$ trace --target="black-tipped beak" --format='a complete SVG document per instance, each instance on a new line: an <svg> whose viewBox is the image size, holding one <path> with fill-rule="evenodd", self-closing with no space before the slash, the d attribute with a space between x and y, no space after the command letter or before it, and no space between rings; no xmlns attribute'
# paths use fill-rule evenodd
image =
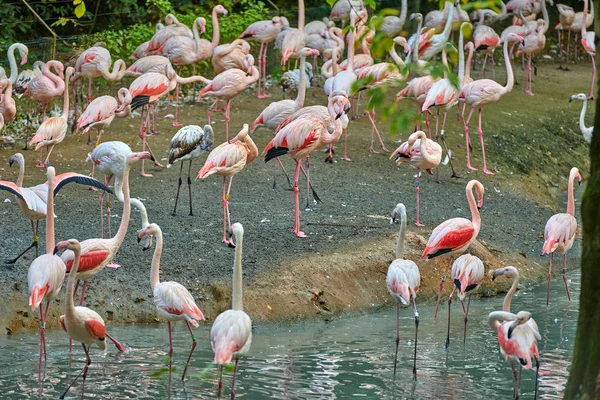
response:
<svg viewBox="0 0 600 400"><path fill-rule="evenodd" d="M57 246L55 246L53 251L53 255L56 255L59 250Z"/></svg>
<svg viewBox="0 0 600 400"><path fill-rule="evenodd" d="M497 276L498 271L496 271L498 270L494 271L492 279L494 282L495 280L498 275Z"/></svg>
<svg viewBox="0 0 600 400"><path fill-rule="evenodd" d="M13 167L12 166L14 162L14 160L10 160L9 163L9 167Z"/></svg>
<svg viewBox="0 0 600 400"><path fill-rule="evenodd" d="M210 146L210 144L206 143L208 144L203 144L201 145L201 149L202 151L207 150Z"/></svg>
<svg viewBox="0 0 600 400"><path fill-rule="evenodd" d="M346 115L347 114L350 112L351 108L350 104L349 106L348 104L347 106L344 111L345 111Z"/></svg>
<svg viewBox="0 0 600 400"><path fill-rule="evenodd" d="M138 245L141 241L141 239L138 235L137 240Z"/></svg>
<svg viewBox="0 0 600 400"><path fill-rule="evenodd" d="M571 96L569 99L569 103L571 103L573 99Z"/></svg>
<svg viewBox="0 0 600 400"><path fill-rule="evenodd" d="M150 159L152 162L156 162L156 160L152 154L150 155Z"/></svg>
<svg viewBox="0 0 600 400"><path fill-rule="evenodd" d="M478 211L481 210L482 207L478 206L477 207Z"/></svg>
<svg viewBox="0 0 600 400"><path fill-rule="evenodd" d="M149 246L145 246L145 248L144 246L142 250L145 251L149 250L151 248Z"/></svg>
<svg viewBox="0 0 600 400"><path fill-rule="evenodd" d="M581 181L578 181L578 185L580 186L581 185Z"/></svg>
<svg viewBox="0 0 600 400"><path fill-rule="evenodd" d="M508 330L507 337L509 339L511 339L512 335L513 332L516 327L517 325L518 327L518 320L516 321L514 321L510 326Z"/></svg>
<svg viewBox="0 0 600 400"><path fill-rule="evenodd" d="M343 114L343 112L341 112L337 114L335 120L338 120Z"/></svg>

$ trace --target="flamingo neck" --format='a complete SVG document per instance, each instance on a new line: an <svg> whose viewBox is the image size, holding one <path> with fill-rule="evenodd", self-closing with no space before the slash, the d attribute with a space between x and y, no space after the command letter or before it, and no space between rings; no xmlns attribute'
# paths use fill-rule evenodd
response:
<svg viewBox="0 0 600 400"><path fill-rule="evenodd" d="M25 167L24 160L19 157L17 160L17 162L19 166L19 173L16 184L18 187L22 187L24 178Z"/></svg>
<svg viewBox="0 0 600 400"><path fill-rule="evenodd" d="M52 254L55 246L54 219L54 175L51 175L48 181L48 190L46 222L45 232L46 234L46 254Z"/></svg>
<svg viewBox="0 0 600 400"><path fill-rule="evenodd" d="M454 10L454 6L450 3L445 3L450 5L446 8L449 8L447 20L443 31L440 35L447 41L450 35L453 19Z"/></svg>
<svg viewBox="0 0 600 400"><path fill-rule="evenodd" d="M392 59L397 65L400 69L400 73L401 72L405 69L406 65L405 63L398 54L395 48L395 44L390 48L389 53Z"/></svg>
<svg viewBox="0 0 600 400"><path fill-rule="evenodd" d="M299 86L297 96L295 101L299 108L302 108L304 104L305 98L306 83L305 60L306 56L302 55L301 54L300 59L299 67L300 79Z"/></svg>
<svg viewBox="0 0 600 400"><path fill-rule="evenodd" d="M403 259L404 257L404 244L406 228L407 223L406 222L406 214L402 212L401 217L400 226L396 243L396 250L395 248L396 254L395 252L396 259Z"/></svg>
<svg viewBox="0 0 600 400"><path fill-rule="evenodd" d="M414 48L412 57L412 61L415 65L418 64L419 54L419 43L421 35L422 25L422 17L418 17L418 24L416 34L415 33L416 36L414 44Z"/></svg>
<svg viewBox="0 0 600 400"><path fill-rule="evenodd" d="M124 76L126 69L126 65L123 60L118 59L113 65L112 73L107 70L103 77L107 80L113 81L115 80L119 80Z"/></svg>
<svg viewBox="0 0 600 400"><path fill-rule="evenodd" d="M43 74L44 75L52 81L55 86L56 91L57 90L58 92L60 88L64 88L65 82L56 74L51 71L50 68L53 67L55 68L55 71L57 71L56 66L56 64L51 64L51 62L50 62L48 63L47 63L44 71Z"/></svg>
<svg viewBox="0 0 600 400"><path fill-rule="evenodd" d="M458 79L458 89L461 90L464 84L465 71L464 48L464 34L461 26L459 30L459 34L458 49L459 56Z"/></svg>
<svg viewBox="0 0 600 400"><path fill-rule="evenodd" d="M73 318L76 314L73 296L72 293L74 293L75 287L75 282L80 262L80 254L81 250L79 245L73 250L74 255L74 259L72 267L69 273L66 293L68 294L66 297L66 308L65 312L66 316Z"/></svg>
<svg viewBox="0 0 600 400"><path fill-rule="evenodd" d="M63 97L63 113L62 118L67 119L68 119L69 111L69 82L71 75L70 70L66 72L65 79L65 87Z"/></svg>
<svg viewBox="0 0 600 400"><path fill-rule="evenodd" d="M427 150L427 141L428 139L424 132L419 132L417 136L418 139L420 139L420 143L419 147L421 154L425 160L429 163L433 163L435 162L435 158L430 155Z"/></svg>
<svg viewBox="0 0 600 400"><path fill-rule="evenodd" d="M472 59L474 51L470 48L469 49L469 53L467 59L465 71L463 79L463 85L464 83L464 78L469 77L470 79L470 72L472 63Z"/></svg>
<svg viewBox="0 0 600 400"><path fill-rule="evenodd" d="M584 37L587 33L587 29L586 25L587 21L588 1L589 0L584 0L583 20L581 31L582 37ZM544 9L545 11L545 6Z"/></svg>
<svg viewBox="0 0 600 400"><path fill-rule="evenodd" d="M299 0L298 3L298 28L301 32L302 31L304 30L305 22L305 13L304 2L303 0Z"/></svg>
<svg viewBox="0 0 600 400"><path fill-rule="evenodd" d="M16 48L18 48L18 44L15 43L9 47L8 54L10 69L10 73L9 79L12 85L15 83L18 77L18 68L14 53Z"/></svg>
<svg viewBox="0 0 600 400"><path fill-rule="evenodd" d="M349 36L348 54L347 61L347 66L346 71L350 72L354 72L353 64L355 49L355 25L353 21L354 19L353 15L351 15L351 28L348 34Z"/></svg>
<svg viewBox="0 0 600 400"><path fill-rule="evenodd" d="M548 12L546 6L546 0L541 0L541 7L542 11L543 19L545 22L545 26L543 30L542 30L544 34L546 33L549 28L550 24ZM585 25L585 15L584 18L584 24L582 25ZM584 0L585 4L586 0Z"/></svg>
<svg viewBox="0 0 600 400"><path fill-rule="evenodd" d="M192 27L194 41L195 43L195 55L199 55L201 51L201 43L200 36L198 30L198 22L199 21L195 20Z"/></svg>
<svg viewBox="0 0 600 400"><path fill-rule="evenodd" d="M585 118L587 106L587 99L586 97L583 101L583 106L580 115L579 123L580 129L583 135L586 142L591 143L593 128L589 128L585 126Z"/></svg>
<svg viewBox="0 0 600 400"><path fill-rule="evenodd" d="M259 154L258 149L255 143L252 139L250 135L246 135L244 139L244 142L247 147L248 153L246 164L247 164L254 160L258 155Z"/></svg>
<svg viewBox="0 0 600 400"><path fill-rule="evenodd" d="M444 79L447 79L448 77L448 71L447 73L448 66L448 62L447 53L445 47L442 50L442 62L446 69L444 69Z"/></svg>
<svg viewBox="0 0 600 400"><path fill-rule="evenodd" d="M504 94L505 94L511 91L513 87L514 83L514 77L512 67L510 62L505 63L506 67L507 81L506 86L504 86ZM508 60L509 60L508 46L509 40L505 40L503 46L503 54L505 58L503 59Z"/></svg>
<svg viewBox="0 0 600 400"><path fill-rule="evenodd" d="M6 85L4 95L3 94L4 98L2 101L4 104L10 104L12 101L12 89L13 85L9 80Z"/></svg>
<svg viewBox="0 0 600 400"><path fill-rule="evenodd" d="M242 273L242 254L243 238L243 234L240 234L236 239L236 247L234 259L233 284L232 282L232 310L243 311L243 296Z"/></svg>
<svg viewBox="0 0 600 400"><path fill-rule="evenodd" d="M155 287L160 283L160 260L162 252L163 244L163 237L162 232L159 227L155 235L156 241L156 245L151 265L150 280L152 290L154 291Z"/></svg>
<svg viewBox="0 0 600 400"><path fill-rule="evenodd" d="M475 236L479 232L481 223L480 215L473 192L472 185L467 185L466 194L468 201L470 210L472 217L472 222L474 226L476 231Z"/></svg>
<svg viewBox="0 0 600 400"><path fill-rule="evenodd" d="M500 321L511 321L515 319L515 315L509 312L503 311L495 311L490 313L488 317L488 323L491 328L497 333L501 325Z"/></svg>
<svg viewBox="0 0 600 400"><path fill-rule="evenodd" d="M123 173L122 183L123 189L123 213L119 228L116 234L112 239L112 240L117 247L119 247L123 241L129 225L130 219L131 204L130 200L129 177L130 169L130 165L126 163Z"/></svg>
<svg viewBox="0 0 600 400"><path fill-rule="evenodd" d="M407 0L402 0L400 13L399 18L399 25L401 29L404 25L406 21L407 13Z"/></svg>
<svg viewBox="0 0 600 400"><path fill-rule="evenodd" d="M511 287L507 293L504 300L503 305L503 311L506 312L510 313L511 309L511 304L512 298L516 291L518 287L519 278L519 274L517 272L513 277L513 282Z"/></svg>
<svg viewBox="0 0 600 400"><path fill-rule="evenodd" d="M576 178L577 174L575 173L571 173L569 178L568 189L568 194L567 213L573 216L575 216L574 192L574 182Z"/></svg>
<svg viewBox="0 0 600 400"><path fill-rule="evenodd" d="M212 16L213 33L213 37L211 43L212 50L219 45L220 37L220 33L218 17L216 10L213 9Z"/></svg>

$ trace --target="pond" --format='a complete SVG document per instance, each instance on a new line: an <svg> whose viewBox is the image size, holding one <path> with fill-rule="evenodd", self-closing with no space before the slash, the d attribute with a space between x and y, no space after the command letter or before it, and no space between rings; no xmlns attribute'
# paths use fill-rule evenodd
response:
<svg viewBox="0 0 600 400"><path fill-rule="evenodd" d="M254 327L252 347L249 355L241 360L235 396L246 399L346 399L351 397L373 399L432 399L474 398L509 399L512 395L511 369L499 354L497 341L487 323L487 313L502 308L502 297L472 300L470 309L466 345L463 345L463 314L459 303L452 304L451 346L446 350L447 303L442 303L437 321L433 320L434 303L421 304L419 308L420 318L416 382L412 374L414 319L411 309L401 309L401 335L397 377L393 379L393 355L395 344L395 308L379 310L366 315L347 317L320 322L284 324L259 324ZM189 335L184 325L178 325L174 332L174 371L170 380L166 366L168 362L168 337L166 324L136 326L110 326L110 332L130 349L120 355L112 345L104 355L94 347L91 352L92 363L85 384L84 398L111 399L194 399L215 398L218 378L215 367L211 365L213 357L209 340L210 325L202 326L196 330L198 344L185 382L181 383L180 377L191 343ZM39 343L37 331L0 337L0 390L3 399L56 399L82 367L85 359L80 344L74 344L73 354L69 355L67 335L61 329L47 332L48 358L40 381L37 367ZM577 325L580 276L579 271L570 273L571 303L567 299L562 278L553 280L550 307L545 307L546 285L532 286L518 291L513 300L513 311L529 310L538 324L543 339L539 344L541 359L538 398L559 399L566 385ZM521 393L523 399L533 398L535 372L523 370ZM81 398L81 384L77 382L66 398ZM231 372L224 376L224 397L229 395Z"/></svg>

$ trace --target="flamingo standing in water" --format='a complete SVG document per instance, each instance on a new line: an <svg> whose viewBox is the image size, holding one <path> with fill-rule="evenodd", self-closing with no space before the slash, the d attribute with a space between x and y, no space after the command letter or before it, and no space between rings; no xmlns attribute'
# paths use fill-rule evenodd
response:
<svg viewBox="0 0 600 400"><path fill-rule="evenodd" d="M198 322L205 319L203 314L197 305L193 297L187 289L179 283L174 281L160 282L160 262L163 246L163 237L161 229L158 225L153 223L142 229L138 233L138 242L145 236L156 237L156 246L151 265L150 278L151 286L157 311L159 315L167 320L170 347L169 352L169 374L172 369L173 346L172 341L171 322L184 321L190 333L192 340L192 346L181 379L184 380L189 362L196 346L196 338L190 325L198 328Z"/></svg>
<svg viewBox="0 0 600 400"><path fill-rule="evenodd" d="M583 103L579 121L579 127L584 139L587 143L591 143L592 138L594 131L594 126L590 127L585 127L585 117L587 105L588 97L583 93L571 96L569 102L576 100L581 100Z"/></svg>
<svg viewBox="0 0 600 400"><path fill-rule="evenodd" d="M470 159L468 128L473 112L477 109L479 122L478 129L482 151L483 161L483 170L485 174L494 174L488 170L486 161L481 120L483 106L496 102L503 96L512 90L514 82L514 76L511 64L510 62L505 62L506 66L507 80L505 87L490 79L480 79L464 85L459 95L459 101L463 101L467 104L471 106L471 110L466 120L464 120L464 129L466 138L467 160L467 168L473 170L477 170L471 166ZM503 45L504 59L509 60L508 50L509 38L513 38L518 40L523 44L523 37L510 33Z"/></svg>
<svg viewBox="0 0 600 400"><path fill-rule="evenodd" d="M102 132L111 124L115 117L123 118L129 115L131 110L128 106L132 103L131 93L122 87L118 92L118 101L112 96L101 96L95 99L87 106L85 110L78 119L76 125L76 132L83 129L83 133L88 133L88 145L95 144L97 147L99 145ZM92 127L96 127L98 131L97 137L95 142L91 140L91 136L90 131ZM125 110L116 113L119 104L126 104Z"/></svg>
<svg viewBox="0 0 600 400"><path fill-rule="evenodd" d="M419 180L421 169L425 170L432 175L432 168L437 168L441 160L442 152L441 146L433 140L427 138L423 131L417 131L409 136L408 140L400 145L389 158L394 158L398 165L408 158L411 164L417 168L417 172L415 176L416 206L416 220L415 224L418 226L424 226L420 221L420 214L419 195L420 189Z"/></svg>
<svg viewBox="0 0 600 400"><path fill-rule="evenodd" d="M231 231L235 239L237 245L235 250L232 289L232 308L218 315L213 324L211 331L211 345L215 355L214 361L219 367L219 373L218 398L220 398L222 387L222 378L223 366L232 361L235 357L235 364L231 392L231 398L234 399L236 373L240 356L246 355L250 349L252 338L252 325L250 317L243 310L242 256L243 234L244 233L243 226L239 223L234 223L231 227Z"/></svg>
<svg viewBox="0 0 600 400"><path fill-rule="evenodd" d="M459 290L457 294L463 308L464 314L464 330L463 343L466 343L466 334L468 315L471 299L471 292L477 289L483 281L485 271L483 263L479 258L470 254L464 254L456 259L453 263L451 277L454 284L454 287L448 299L448 330L446 342L446 348L449 348L450 338L450 312L453 294L455 290ZM465 310L464 299L467 293L469 293L468 303Z"/></svg>
<svg viewBox="0 0 600 400"><path fill-rule="evenodd" d="M266 91L266 69L267 51L269 44L274 41L281 30L283 19L277 16L270 20L262 21L258 21L250 25L240 34L239 39L254 40L261 43L258 55L258 67L260 74L257 89L257 98L267 98L271 96ZM263 89L261 94L261 77L262 79L262 87Z"/></svg>
<svg viewBox="0 0 600 400"><path fill-rule="evenodd" d="M552 262L554 253L558 253L563 255L564 262L562 272L563 279L565 284L569 302L570 300L570 293L566 273L567 264L566 259L568 250L572 247L575 239L577 227L577 221L575 217L574 182L576 178L580 184L582 178L578 169L573 167L570 172L568 187L568 195L567 212L553 215L548 221L545 228L544 237L545 240L542 254L550 254L550 260L548 278L547 307L548 306L550 293L550 283L552 276Z"/></svg>
<svg viewBox="0 0 600 400"><path fill-rule="evenodd" d="M208 96L213 96L218 99L226 101L225 112L226 134L226 140L228 140L228 129L230 118L231 100L236 96L243 91L250 85L257 81L259 77L259 71L254 65L254 58L249 53L246 57L246 70L237 69L237 68L227 70L215 76L199 94L199 99ZM208 110L208 122L210 125L210 107Z"/></svg>
<svg viewBox="0 0 600 400"><path fill-rule="evenodd" d="M189 193L189 204L190 210L189 215L193 217L191 186L191 166L194 159L200 156L202 152L207 150L213 143L214 133L211 125L205 125L203 128L197 125L189 125L180 129L173 137L170 143L169 160L167 166L168 169L176 162L180 162L181 164L174 209L172 215L175 216L182 181L181 177L184 161L189 161L188 170L188 176L187 181Z"/></svg>
<svg viewBox="0 0 600 400"><path fill-rule="evenodd" d="M232 139L223 143L210 152L204 165L198 173L196 179L204 179L211 175L223 176L222 202L223 206L223 221L224 233L222 241L230 247L235 247L233 240L227 238L227 232L231 227L229 208L230 192L233 177L243 169L258 156L258 149L256 145L249 135L249 129L248 124L244 124L242 130ZM229 177L229 184L226 191L226 178Z"/></svg>
<svg viewBox="0 0 600 400"><path fill-rule="evenodd" d="M75 307L73 297L71 294L75 289L75 279L77 274L71 272L68 277L65 314L60 316L60 321L63 328L69 335L71 339L81 342L86 356L86 362L84 367L80 373L74 378L60 398L64 399L68 391L81 375L85 381L89 365L91 364L91 359L89 355L89 351L92 344L96 344L101 351L106 350L106 338L110 339L117 344L120 351L125 351L125 348L107 333L105 324L101 316L89 308L81 306ZM74 255L73 266L75 270L78 270L80 263L81 245L76 239L69 239L71 240L59 242L54 250L54 254L63 249L68 249Z"/></svg>
<svg viewBox="0 0 600 400"><path fill-rule="evenodd" d="M389 293L396 301L396 310L397 318L396 325L397 329L395 359L394 362L394 378L396 374L397 358L400 337L399 334L400 327L399 312L399 304L408 305L412 302L415 321L415 342L413 368L413 375L416 380L416 365L417 343L419 320L419 315L416 306L416 293L418 292L420 284L420 274L418 266L412 261L404 259L404 243L407 217L404 204L398 203L392 213L390 223L394 223L400 217L400 228L397 239L396 246L396 258L390 265L387 272L386 284Z"/></svg>
<svg viewBox="0 0 600 400"><path fill-rule="evenodd" d="M468 201L472 219L470 220L459 217L450 219L437 226L432 232L421 257L429 260L435 257L449 257L448 266L441 280L438 295L434 320L436 318L447 271L452 264L454 256L463 253L476 239L480 230L481 222L479 211L483 204L484 188L482 184L476 180L471 180L466 187L466 196ZM476 202L472 192L474 188L478 199Z"/></svg>
<svg viewBox="0 0 600 400"><path fill-rule="evenodd" d="M45 119L47 105L55 98L63 95L65 89L64 70L64 66L60 61L52 60L45 64L42 74L32 79L24 93L25 96L33 98L43 105L43 119ZM56 74L51 72L51 68L55 70Z"/></svg>
<svg viewBox="0 0 600 400"><path fill-rule="evenodd" d="M72 67L68 67L66 71L65 80L65 84L62 115L58 117L52 117L42 122L37 131L28 144L31 146L35 145L35 150L40 150L40 157L36 167L43 168L50 165L49 160L50 156L55 145L61 143L64 139L68 128L69 106L68 84L70 78L74 71ZM49 148L45 161L42 163L43 155L43 148Z"/></svg>
<svg viewBox="0 0 600 400"><path fill-rule="evenodd" d="M584 23L582 24L581 35L581 43L585 50L590 56L592 61L592 74L590 91L588 96L589 100L594 98L594 96L596 69L595 59L596 49L595 39L596 39L595 31L587 31L586 24L587 26L587 18L590 18L587 14L588 6L588 0L584 0Z"/></svg>
<svg viewBox="0 0 600 400"><path fill-rule="evenodd" d="M505 276L513 279L512 285L505 297L503 305L503 311L494 311L488 315L488 322L490 326L497 334L501 353L507 362L511 365L513 378L514 390L514 398L519 399L520 375L520 371L517 379L517 373L516 366L518 365L520 369L524 366L527 369L532 369L534 360L536 365L535 390L534 399L537 398L537 394L539 367L539 353L537 341L542 339L539 333L539 328L529 312L525 311L521 311L515 315L510 312L512 298L517 289L519 280L519 274L517 269L511 265L494 271L493 280L500 276Z"/></svg>

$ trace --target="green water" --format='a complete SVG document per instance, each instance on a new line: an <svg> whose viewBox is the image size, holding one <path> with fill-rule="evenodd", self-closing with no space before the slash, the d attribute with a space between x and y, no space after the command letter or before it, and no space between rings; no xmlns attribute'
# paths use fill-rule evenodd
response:
<svg viewBox="0 0 600 400"><path fill-rule="evenodd" d="M241 362L236 387L236 397L246 399L343 399L354 398L381 399L510 399L512 395L511 369L499 353L496 339L487 324L487 313L501 309L502 297L472 300L466 346L462 342L463 323L461 306L453 303L450 349L445 349L447 308L443 303L438 321L433 321L434 304L419 304L420 320L416 383L412 378L412 361L414 322L411 310L401 309L401 336L397 377L393 380L393 356L395 332L395 309L388 309L361 316L336 319L330 322L302 323L285 325L261 324L255 326L251 351ZM198 342L185 383L181 383L180 376L192 341L184 325L178 325L174 332L174 370L170 380L168 372L163 372L168 350L167 324L148 326L110 326L110 332L130 349L120 355L111 344L106 354L92 348L92 362L85 385L84 398L107 399L203 399L216 397L217 374L211 364L213 356L209 340L210 325L202 326L196 330ZM75 344L73 354L69 355L67 334L59 330L52 330L47 333L48 360L39 379L37 364L39 344L37 331L0 338L0 391L2 399L56 399L83 365L84 355L80 345ZM537 322L543 339L539 344L541 359L539 399L559 399L566 385L577 323L580 274L574 271L569 277L573 300L568 303L562 279L553 281L550 308L545 307L546 285L521 289L513 300L513 311L529 310ZM535 372L523 370L521 399L533 398ZM82 388L77 382L66 398L81 398ZM224 397L229 395L231 372L224 377Z"/></svg>

